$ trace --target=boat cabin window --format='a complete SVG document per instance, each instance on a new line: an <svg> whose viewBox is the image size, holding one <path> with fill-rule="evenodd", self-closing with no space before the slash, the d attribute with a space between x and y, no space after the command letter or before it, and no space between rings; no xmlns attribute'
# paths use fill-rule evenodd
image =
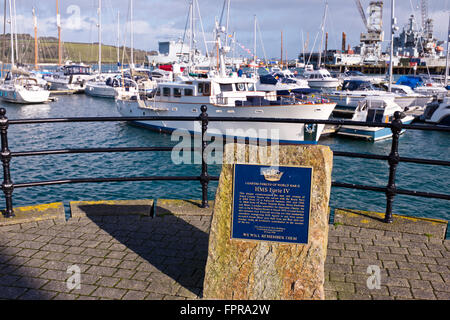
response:
<svg viewBox="0 0 450 320"><path fill-rule="evenodd" d="M247 84L248 86L248 90L252 91L256 90L255 89L254 83L249 83Z"/></svg>
<svg viewBox="0 0 450 320"><path fill-rule="evenodd" d="M198 84L198 93L206 96L210 95L210 83L202 82Z"/></svg>
<svg viewBox="0 0 450 320"><path fill-rule="evenodd" d="M403 89L399 88L392 88L392 92L394 93L401 94L406 94L406 93Z"/></svg>
<svg viewBox="0 0 450 320"><path fill-rule="evenodd" d="M193 96L193 89L191 89L185 88L184 91L184 95L187 96Z"/></svg>
<svg viewBox="0 0 450 320"><path fill-rule="evenodd" d="M383 122L383 118L384 110L380 109L369 109L368 112L366 120L368 122L376 122L380 123Z"/></svg>
<svg viewBox="0 0 450 320"><path fill-rule="evenodd" d="M182 92L181 88L174 88L173 91L173 96L176 97L181 97L181 90Z"/></svg>
<svg viewBox="0 0 450 320"><path fill-rule="evenodd" d="M245 91L245 83L237 83L236 86L237 90L240 91Z"/></svg>
<svg viewBox="0 0 450 320"><path fill-rule="evenodd" d="M160 96L161 95L160 88L157 88L155 95L158 96Z"/></svg>
<svg viewBox="0 0 450 320"><path fill-rule="evenodd" d="M228 92L233 91L233 85L231 84L220 84L220 88L221 92Z"/></svg>
<svg viewBox="0 0 450 320"><path fill-rule="evenodd" d="M170 96L170 88L166 87L164 87L163 90L163 96Z"/></svg>
<svg viewBox="0 0 450 320"><path fill-rule="evenodd" d="M81 74L89 75L90 73L90 69L89 67L77 66L73 66L71 67L66 67L64 71L64 75L68 75Z"/></svg>

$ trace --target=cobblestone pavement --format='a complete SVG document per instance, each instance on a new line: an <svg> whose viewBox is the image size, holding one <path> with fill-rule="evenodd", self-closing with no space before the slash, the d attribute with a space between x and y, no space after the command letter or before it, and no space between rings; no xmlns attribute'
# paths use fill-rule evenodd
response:
<svg viewBox="0 0 450 320"><path fill-rule="evenodd" d="M67 221L48 220L0 227L0 299L193 299L201 297L205 265L207 256L210 216L182 215L165 215L155 218L140 216L108 216L72 218ZM327 299L450 299L450 241L433 239L426 236L339 225L330 225L325 287ZM370 265L380 266L380 289L368 289L367 280L371 275L366 271ZM76 264L81 270L81 288L68 289L67 280L74 275L66 270Z"/></svg>

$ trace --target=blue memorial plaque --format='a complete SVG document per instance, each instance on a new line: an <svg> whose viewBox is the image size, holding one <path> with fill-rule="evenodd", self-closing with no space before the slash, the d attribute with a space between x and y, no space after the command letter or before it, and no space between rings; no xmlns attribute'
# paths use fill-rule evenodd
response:
<svg viewBox="0 0 450 320"><path fill-rule="evenodd" d="M312 182L312 167L288 166L271 167L263 165L241 164L234 164L232 228L231 238L304 244L308 243L311 188Z"/></svg>

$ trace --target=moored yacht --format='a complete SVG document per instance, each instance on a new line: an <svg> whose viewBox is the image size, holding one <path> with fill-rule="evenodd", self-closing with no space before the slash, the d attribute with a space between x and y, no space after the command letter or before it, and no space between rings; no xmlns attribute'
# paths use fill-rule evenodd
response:
<svg viewBox="0 0 450 320"><path fill-rule="evenodd" d="M423 114L419 119L428 123L441 125L450 126L450 97L446 97L441 100L437 100L432 102L433 103L428 104Z"/></svg>
<svg viewBox="0 0 450 320"><path fill-rule="evenodd" d="M116 94L116 88L120 87L121 82L119 76L112 75L106 78L102 77L93 81L87 81L85 88L85 94L96 97L107 98L114 98Z"/></svg>
<svg viewBox="0 0 450 320"><path fill-rule="evenodd" d="M376 123L388 123L392 122L395 112L402 112L404 109L397 104L392 97L369 97L359 102L352 119L354 121ZM391 137L392 133L391 129L387 127L371 127L344 125L339 129L338 134L357 138L363 138L368 140L375 141ZM413 116L408 115L402 119L402 123L409 124L414 120ZM400 132L403 133L405 129Z"/></svg>
<svg viewBox="0 0 450 320"><path fill-rule="evenodd" d="M419 107L423 107L433 99L431 97L422 95L413 91L407 86L392 84L391 92L386 91L374 86L371 82L360 80L345 80L341 90L336 90L323 95L332 101L337 103L336 112L353 114L357 107L359 102L367 97L376 97L385 98L393 97L398 105L403 108Z"/></svg>
<svg viewBox="0 0 450 320"><path fill-rule="evenodd" d="M308 85L312 88L325 89L336 89L340 84L340 80L332 77L328 70L324 69L320 69L318 70L306 71L302 74L307 80L308 81Z"/></svg>
<svg viewBox="0 0 450 320"><path fill-rule="evenodd" d="M50 83L50 90L71 90L76 93L80 93L84 92L85 88L85 83L95 77L91 70L91 67L83 64L70 64L72 63L59 67L56 72L50 75L46 75L42 78Z"/></svg>
<svg viewBox="0 0 450 320"><path fill-rule="evenodd" d="M119 113L125 116L199 116L202 104L208 107L208 115L218 117L258 117L272 119L280 118L303 119L315 119L324 120L328 119L336 104L317 99L306 101L301 101L294 97L288 98L277 96L274 92L270 93L254 90L255 83L251 79L235 77L221 77L217 76L208 78L192 78L188 80L163 83L159 83L153 97L145 97L136 94L125 98L117 98L116 102ZM208 133L212 135L218 135L237 138L261 138L278 140L282 143L317 143L324 125L312 125L264 122L231 122L227 121L219 122L213 121L208 126ZM198 122L188 121L136 121L137 124L156 130L169 132L179 129L185 129L192 133L201 133Z"/></svg>
<svg viewBox="0 0 450 320"><path fill-rule="evenodd" d="M12 103L25 104L33 104L44 103L48 101L50 92L41 87L38 82L35 78L25 77L18 77L4 83L0 86L0 99L4 101Z"/></svg>

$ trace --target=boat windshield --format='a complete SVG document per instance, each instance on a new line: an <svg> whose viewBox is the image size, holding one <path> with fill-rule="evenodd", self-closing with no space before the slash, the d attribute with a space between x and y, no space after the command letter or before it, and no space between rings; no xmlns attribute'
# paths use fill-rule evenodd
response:
<svg viewBox="0 0 450 320"><path fill-rule="evenodd" d="M64 75L89 75L90 73L90 67L80 66L66 66L64 70Z"/></svg>
<svg viewBox="0 0 450 320"><path fill-rule="evenodd" d="M367 115L366 121L369 122L375 122L379 123L383 122L383 118L384 110L382 109L369 109Z"/></svg>
<svg viewBox="0 0 450 320"><path fill-rule="evenodd" d="M357 90L376 90L376 89L370 82L366 81L344 81L342 88L342 90L354 91Z"/></svg>

